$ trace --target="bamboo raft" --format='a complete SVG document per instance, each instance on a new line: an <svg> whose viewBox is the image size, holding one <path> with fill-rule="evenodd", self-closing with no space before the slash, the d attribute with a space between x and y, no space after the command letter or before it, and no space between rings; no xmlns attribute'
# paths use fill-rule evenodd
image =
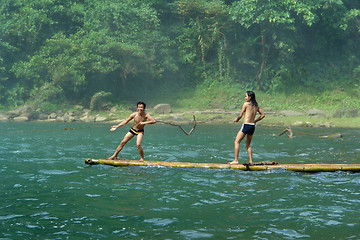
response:
<svg viewBox="0 0 360 240"><path fill-rule="evenodd" d="M238 164L232 165L228 164L208 163L175 162L151 161L126 160L124 159L118 160L98 159L85 159L85 163L91 165L95 165L99 164L115 166L163 166L167 167L190 168L196 168L219 169L229 169L249 171L260 171L278 169L283 169L291 171L308 172L332 172L339 171L360 172L360 164L277 164L276 162L254 163L254 165L244 164Z"/></svg>

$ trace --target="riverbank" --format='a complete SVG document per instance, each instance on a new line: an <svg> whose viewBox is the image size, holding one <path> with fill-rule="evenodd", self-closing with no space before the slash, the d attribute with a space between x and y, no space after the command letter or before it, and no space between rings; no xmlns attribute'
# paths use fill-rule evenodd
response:
<svg viewBox="0 0 360 240"><path fill-rule="evenodd" d="M340 128L344 127L347 128L360 128L360 116L354 116L345 115L341 116L334 116L327 112L311 110L306 112L282 110L283 111L265 111L266 118L257 124L259 125L266 126L277 126L284 127L288 126L307 127L335 127ZM170 122L185 123L191 124L194 115L199 123L209 124L230 123L237 117L241 110L235 111L224 111L219 109L219 110L198 111L176 112L169 114L163 114L156 116L156 119Z"/></svg>
<svg viewBox="0 0 360 240"><path fill-rule="evenodd" d="M315 127L360 128L360 118L357 109L340 111L338 110L333 112L329 111L312 109L304 111L284 110L280 110L274 111L270 108L265 108L264 110L266 117L263 121L259 122L259 125L270 126L288 126ZM0 113L0 121L9 121L22 122L27 121L50 122L102 122L117 123L127 118L132 111L130 110L122 110L112 107L106 111L92 111L81 106L75 106L71 111L58 111L48 114L40 113L29 106L25 106L6 112ZM175 109L169 106L164 110L156 107L146 109L156 120L166 122L180 124L192 124L194 116L198 123L207 124L231 123L239 113L240 109L225 110L223 109L201 110Z"/></svg>

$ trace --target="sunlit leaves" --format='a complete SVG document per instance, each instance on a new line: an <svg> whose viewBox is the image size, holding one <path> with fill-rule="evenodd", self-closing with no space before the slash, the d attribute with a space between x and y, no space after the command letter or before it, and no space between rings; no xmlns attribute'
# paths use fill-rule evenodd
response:
<svg viewBox="0 0 360 240"><path fill-rule="evenodd" d="M274 0L270 1L264 0L239 0L234 2L230 11L233 20L238 22L245 27L248 28L254 24L263 24L267 22L275 24L293 24L295 21L295 16L299 15L303 16L303 19L307 25L311 26L316 20L316 15L315 11L322 6L321 1L290 0Z"/></svg>
<svg viewBox="0 0 360 240"><path fill-rule="evenodd" d="M358 31L360 34L360 9L351 9L350 11L346 12L346 13L342 19L342 23L340 24L340 28L344 30L348 30L346 29L350 26L355 26L355 27Z"/></svg>

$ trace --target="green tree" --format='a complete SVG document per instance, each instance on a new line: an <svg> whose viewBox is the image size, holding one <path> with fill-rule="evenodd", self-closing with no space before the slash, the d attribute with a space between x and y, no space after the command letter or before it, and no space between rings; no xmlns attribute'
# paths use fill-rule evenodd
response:
<svg viewBox="0 0 360 240"><path fill-rule="evenodd" d="M232 16L233 20L250 30L250 34L254 40L250 42L248 47L259 49L253 57L254 61L258 62L256 74L259 89L264 89L264 84L263 75L269 75L269 81L282 74L288 78L294 78L293 74L288 75L291 72L295 74L305 72L298 67L299 62L295 59L298 56L306 57L300 53L306 52L308 57L317 56L322 56L330 52L334 53L337 51L329 51L329 47L335 49L334 45L346 39L343 31L353 19L354 15L357 15L358 10L348 9L342 0L302 1L295 1L291 0L281 1L269 1L241 0L233 3L230 12ZM307 59L309 64L312 59Z"/></svg>
<svg viewBox="0 0 360 240"><path fill-rule="evenodd" d="M299 15L302 16L302 22L310 27L316 20L316 14L313 12L322 5L317 1L296 1L290 0L282 1L278 0L272 1L239 0L234 2L231 7L230 12L234 21L240 24L247 29L250 29L249 34L253 40L247 41L248 44L247 48L256 48L255 56L248 56L258 63L256 66L256 76L257 84L259 89L264 89L263 75L278 64L269 64L270 60L275 60L277 55L281 58L287 60L295 50L297 44L293 34L296 33L296 21Z"/></svg>
<svg viewBox="0 0 360 240"><path fill-rule="evenodd" d="M67 34L71 33L79 26L79 22L81 15L77 9L77 4L70 1L32 0L27 1L17 0L1 0L0 9L0 59L3 59L2 76L1 75L3 89L0 86L0 95L5 97L0 100L2 102L6 102L7 96L7 91L13 95L10 99L14 99L14 92L21 86L22 93L17 95L20 98L28 98L30 95L31 86L26 84L28 81L14 77L11 67L19 61L25 61L39 49L47 39L52 37L56 32L61 31Z"/></svg>
<svg viewBox="0 0 360 240"><path fill-rule="evenodd" d="M199 84L215 86L237 83L245 88L256 88L266 90L287 90L293 85L316 90L357 84L360 61L359 30L360 2L353 0L240 0L234 1L212 0L149 0L141 1L119 0L98 1L94 0L69 1L53 0L0 0L0 104L19 105L31 99L53 102L56 100L89 103L92 96L101 91L110 92L113 98L124 99L134 98L134 88L138 95L149 96L171 87L176 89L193 87Z"/></svg>
<svg viewBox="0 0 360 240"><path fill-rule="evenodd" d="M150 82L160 78L165 69L176 70L169 56L164 57L169 40L159 32L159 21L155 11L148 5L140 2L136 3L132 1L108 1L104 2L93 2L78 8L83 10L83 22L77 32L66 35L62 32L57 33L47 40L41 48L27 60L16 63L12 70L18 79L22 79L27 86L33 85L39 90L44 83L49 83L62 89L65 98L78 101L82 99L88 100L94 93L104 90L111 92L117 92L126 93L142 75L148 75L140 84L151 84Z"/></svg>
<svg viewBox="0 0 360 240"><path fill-rule="evenodd" d="M201 78L205 78L210 76L214 78L223 76L225 71L223 67L224 63L226 64L226 56L222 53L227 46L226 30L229 17L227 7L223 1L217 0L208 1L204 0L180 0L176 2L176 13L182 17L183 26L182 27L177 38L178 49L181 61L184 64L194 65L195 74Z"/></svg>

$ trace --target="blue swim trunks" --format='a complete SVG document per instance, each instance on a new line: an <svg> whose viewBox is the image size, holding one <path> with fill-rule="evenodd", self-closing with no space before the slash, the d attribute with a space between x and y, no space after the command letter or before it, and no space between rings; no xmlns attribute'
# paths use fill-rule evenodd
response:
<svg viewBox="0 0 360 240"><path fill-rule="evenodd" d="M241 130L244 134L253 135L255 130L255 124L243 124Z"/></svg>

